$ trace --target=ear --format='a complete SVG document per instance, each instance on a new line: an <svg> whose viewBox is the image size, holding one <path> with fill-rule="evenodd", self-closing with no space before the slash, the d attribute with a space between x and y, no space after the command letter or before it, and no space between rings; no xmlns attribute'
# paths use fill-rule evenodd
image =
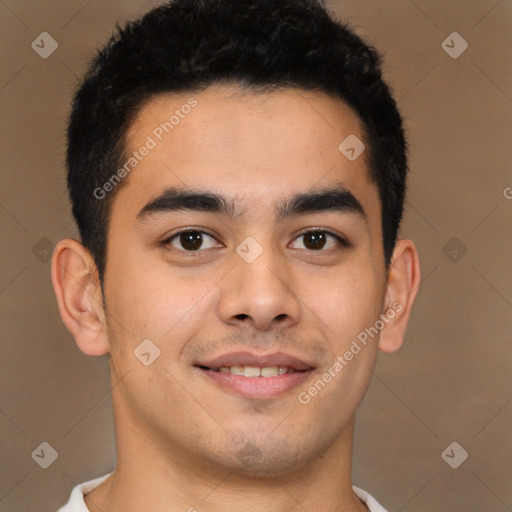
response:
<svg viewBox="0 0 512 512"><path fill-rule="evenodd" d="M97 268L89 251L77 240L67 238L60 241L53 250L51 269L53 287L56 295L59 311L64 324L73 335L78 346L86 355L102 355L109 352L108 341L102 293L98 276Z"/></svg>
<svg viewBox="0 0 512 512"><path fill-rule="evenodd" d="M378 347L382 352L392 353L398 350L402 345L412 306L420 284L420 269L418 253L413 241L403 239L396 242L388 273L385 302L385 310L381 316L384 321L384 327L381 331Z"/></svg>

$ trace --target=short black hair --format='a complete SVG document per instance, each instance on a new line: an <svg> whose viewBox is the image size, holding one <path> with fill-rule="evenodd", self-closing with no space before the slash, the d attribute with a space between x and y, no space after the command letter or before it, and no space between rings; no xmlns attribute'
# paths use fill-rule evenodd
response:
<svg viewBox="0 0 512 512"><path fill-rule="evenodd" d="M126 160L125 138L132 121L145 103L154 96L166 93L201 91L213 84L231 84L261 92L285 88L319 91L341 99L351 107L362 121L370 176L378 187L381 202L383 243L386 269L390 263L403 211L407 169L407 147L401 117L389 87L382 78L381 57L377 50L364 42L348 25L326 9L321 0L172 0L148 12L139 19L117 27L111 38L96 54L74 97L67 135L67 180L73 212L83 244L92 253L102 287L106 264L108 224L112 200L122 187L123 182L99 200L95 192L109 180Z"/></svg>

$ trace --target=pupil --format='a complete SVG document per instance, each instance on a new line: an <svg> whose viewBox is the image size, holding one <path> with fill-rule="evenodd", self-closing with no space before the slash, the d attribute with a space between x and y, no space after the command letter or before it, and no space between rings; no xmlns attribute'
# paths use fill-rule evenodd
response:
<svg viewBox="0 0 512 512"><path fill-rule="evenodd" d="M202 243L202 233L193 231L192 232L188 232L180 234L180 241L183 247L187 250L197 250L201 247Z"/></svg>
<svg viewBox="0 0 512 512"><path fill-rule="evenodd" d="M304 245L310 249L314 249L318 250L324 247L326 240L325 233L317 232L312 233L307 233L304 237Z"/></svg>

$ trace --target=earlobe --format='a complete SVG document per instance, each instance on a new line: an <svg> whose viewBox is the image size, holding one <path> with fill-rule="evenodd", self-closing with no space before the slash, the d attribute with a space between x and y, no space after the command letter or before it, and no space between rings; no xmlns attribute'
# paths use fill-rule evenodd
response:
<svg viewBox="0 0 512 512"><path fill-rule="evenodd" d="M55 248L53 253L51 270L53 287L56 295L59 311L64 324L73 335L77 344L82 351L89 355L102 355L109 352L107 333L101 288L97 276L97 270L90 252L77 240L67 238L60 241Z"/></svg>
<svg viewBox="0 0 512 512"><path fill-rule="evenodd" d="M386 290L385 309L384 313L389 312L387 316L389 320L381 331L378 348L384 353L392 353L398 350L402 345L412 306L420 284L420 269L418 253L413 241L403 239L397 241L389 269Z"/></svg>

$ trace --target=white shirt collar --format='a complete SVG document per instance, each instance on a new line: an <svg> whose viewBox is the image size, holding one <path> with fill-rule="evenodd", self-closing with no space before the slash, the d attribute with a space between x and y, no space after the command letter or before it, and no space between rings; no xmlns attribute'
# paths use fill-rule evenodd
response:
<svg viewBox="0 0 512 512"><path fill-rule="evenodd" d="M57 512L89 512L84 500L84 495L90 492L106 480L112 473L108 474L80 484L73 488L70 498L66 505L60 508ZM355 493L361 500L369 508L370 512L387 512L369 493L353 485L353 489Z"/></svg>

